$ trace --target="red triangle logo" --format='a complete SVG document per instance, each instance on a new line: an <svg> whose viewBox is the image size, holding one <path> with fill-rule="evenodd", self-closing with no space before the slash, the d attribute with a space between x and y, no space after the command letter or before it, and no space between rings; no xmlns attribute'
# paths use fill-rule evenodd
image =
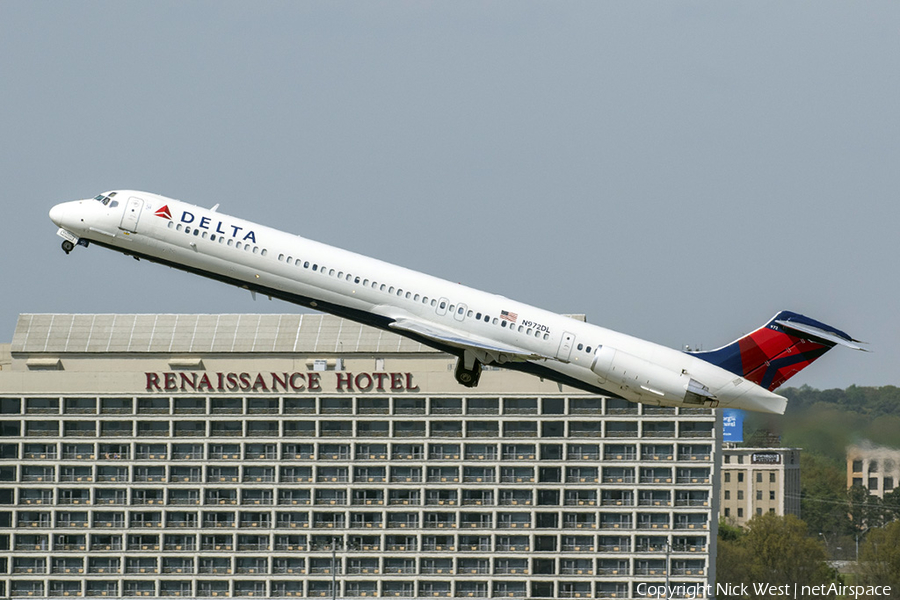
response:
<svg viewBox="0 0 900 600"><path fill-rule="evenodd" d="M166 219L171 220L172 218L170 211L167 205L165 205L154 212L155 215Z"/></svg>

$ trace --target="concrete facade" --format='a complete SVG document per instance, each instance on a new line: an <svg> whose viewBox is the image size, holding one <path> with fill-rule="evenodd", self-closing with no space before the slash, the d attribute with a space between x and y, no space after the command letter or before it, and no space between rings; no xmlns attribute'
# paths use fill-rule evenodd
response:
<svg viewBox="0 0 900 600"><path fill-rule="evenodd" d="M720 491L720 516L731 524L742 526L754 516L770 512L778 515L793 514L800 518L800 448L749 448L739 447L722 449L722 479Z"/></svg>
<svg viewBox="0 0 900 600"><path fill-rule="evenodd" d="M709 409L652 407L588 394L522 374L487 367L477 389L462 388L453 379L454 358L405 339L333 317L317 315L21 315L12 344L0 349L0 597L53 597L441 597L638 597L640 583L705 584L714 580L720 426Z"/></svg>
<svg viewBox="0 0 900 600"><path fill-rule="evenodd" d="M900 485L900 450L891 448L874 446L851 446L847 451L847 486L859 485L867 489L872 494L883 499L885 493L891 492Z"/></svg>

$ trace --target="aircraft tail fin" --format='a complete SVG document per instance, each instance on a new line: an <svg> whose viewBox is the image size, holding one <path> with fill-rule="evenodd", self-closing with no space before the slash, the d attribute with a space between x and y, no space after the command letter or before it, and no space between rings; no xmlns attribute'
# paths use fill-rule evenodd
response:
<svg viewBox="0 0 900 600"><path fill-rule="evenodd" d="M864 350L858 342L842 331L808 317L788 311L783 311L774 316L766 325L719 349L702 352L691 352L695 356L747 379L769 390L773 391L836 345L841 345L858 350Z"/></svg>

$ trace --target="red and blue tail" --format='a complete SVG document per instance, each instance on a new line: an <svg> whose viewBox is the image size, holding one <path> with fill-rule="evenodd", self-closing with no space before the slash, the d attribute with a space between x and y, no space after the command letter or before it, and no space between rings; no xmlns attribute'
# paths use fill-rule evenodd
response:
<svg viewBox="0 0 900 600"><path fill-rule="evenodd" d="M836 345L840 344L854 349L863 350L853 338L838 329L799 314L783 310L761 328L724 347L710 351L691 353L695 356L745 378L769 390L773 391Z"/></svg>

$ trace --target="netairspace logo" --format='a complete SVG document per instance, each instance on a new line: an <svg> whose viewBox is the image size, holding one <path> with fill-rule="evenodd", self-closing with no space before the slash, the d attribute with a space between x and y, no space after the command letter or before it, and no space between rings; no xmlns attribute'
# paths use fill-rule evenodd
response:
<svg viewBox="0 0 900 600"><path fill-rule="evenodd" d="M801 598L820 596L835 596L849 598L890 596L892 592L891 586L862 586L842 585L835 583L812 586L795 584L775 585L766 583L740 584L718 583L714 586L710 584L683 584L670 586L641 583L636 588L637 596L660 599L677 598L695 599L716 597L721 598L735 597L742 598L750 595L752 590L755 596L779 596L793 600Z"/></svg>

